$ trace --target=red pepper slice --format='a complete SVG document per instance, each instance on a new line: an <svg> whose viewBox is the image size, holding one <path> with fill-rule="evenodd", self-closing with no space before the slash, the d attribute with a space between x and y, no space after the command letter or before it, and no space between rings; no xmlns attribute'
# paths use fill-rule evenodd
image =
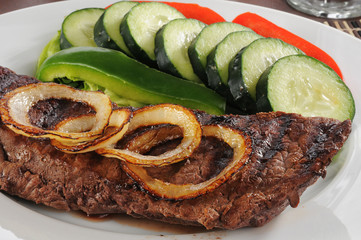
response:
<svg viewBox="0 0 361 240"><path fill-rule="evenodd" d="M186 18L191 18L196 19L204 23L209 25L210 24L218 22L224 22L225 20L223 17L216 12L209 8L200 6L201 5L190 3L170 2L166 2L160 1L163 3L167 4L181 12ZM108 5L105 9L111 6L112 5ZM148 2L146 1L137 1L140 2Z"/></svg>
<svg viewBox="0 0 361 240"><path fill-rule="evenodd" d="M233 21L234 22L250 28L259 34L265 37L278 38L288 43L297 47L303 51L307 55L315 58L321 61L326 64L330 67L343 79L342 73L339 67L332 57L318 47L304 39L298 36L262 17L254 13L247 12L237 16Z"/></svg>
<svg viewBox="0 0 361 240"><path fill-rule="evenodd" d="M163 2L175 8L179 11L187 18L191 18L196 19L204 23L209 25L210 24L218 22L224 22L225 20L223 17L216 12L209 8L201 6L197 4L190 3L170 2Z"/></svg>

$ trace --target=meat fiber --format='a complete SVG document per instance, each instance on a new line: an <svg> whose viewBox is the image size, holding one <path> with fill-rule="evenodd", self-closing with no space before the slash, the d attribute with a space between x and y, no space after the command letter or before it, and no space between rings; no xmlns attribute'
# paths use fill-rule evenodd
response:
<svg viewBox="0 0 361 240"><path fill-rule="evenodd" d="M325 177L327 168L332 158L343 145L351 131L351 124L349 120L343 122L326 118L305 118L300 115L277 112L243 116L212 116L202 112L197 112L197 116L202 124L220 124L243 130L252 138L252 153L248 163L230 179L212 192L192 199L176 201L155 198L144 191L122 170L122 164L120 160L103 157L93 152L81 154L66 154L53 148L46 139L34 139L18 135L0 123L0 189L10 194L41 204L64 210L81 210L88 214L123 213L138 217L185 225L201 225L208 229L218 228L225 229L235 229L247 226L262 226L278 215L289 205L295 208L298 204L301 194L320 177ZM214 138L203 138L200 146L189 159L174 165L151 170L151 174L157 177L177 184L188 183L199 183L215 175L225 166L232 155L232 149L227 145ZM42 102L30 114L33 121L45 126L51 126L54 121L54 116L60 116L62 111L69 112L78 109L89 111L86 107L75 104L67 104L64 110L60 101L54 100L52 104ZM0 68L0 97L8 91L17 87L38 80L25 76L18 75L5 68ZM152 149L152 154L165 151L178 142L174 140ZM51 119L43 119L42 111L50 112Z"/></svg>

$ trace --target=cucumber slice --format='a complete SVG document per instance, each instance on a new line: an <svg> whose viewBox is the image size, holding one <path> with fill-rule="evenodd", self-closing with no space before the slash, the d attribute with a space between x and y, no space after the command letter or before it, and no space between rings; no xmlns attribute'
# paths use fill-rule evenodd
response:
<svg viewBox="0 0 361 240"><path fill-rule="evenodd" d="M174 8L166 4L158 2L142 2L131 9L125 16L120 26L120 31L126 45L134 56L140 61L152 66L156 66L156 59L154 51L155 46L154 42L156 33L163 25L174 19L180 18L184 18L183 14Z"/></svg>
<svg viewBox="0 0 361 240"><path fill-rule="evenodd" d="M201 83L200 79L198 77L194 72L188 55L188 47L206 25L200 21L193 19L188 19L175 19L164 25L157 33L155 39L155 53L158 66L160 70L185 79Z"/></svg>
<svg viewBox="0 0 361 240"><path fill-rule="evenodd" d="M239 104L241 108L247 108L251 110L256 108L256 86L259 78L264 71L275 62L282 57L290 55L302 54L302 51L295 47L279 39L271 38L261 38L254 41L245 48L240 51L232 60L229 65L229 78L228 82L231 93L235 101Z"/></svg>
<svg viewBox="0 0 361 240"><path fill-rule="evenodd" d="M194 71L205 84L208 85L207 77L206 72L207 57L216 45L226 37L229 33L237 31L245 31L243 30L253 31L248 28L238 24L229 22L219 22L209 25L203 29L194 41L193 41L188 50L189 51L189 55Z"/></svg>
<svg viewBox="0 0 361 240"><path fill-rule="evenodd" d="M94 40L97 46L102 47L109 48L117 50L120 50L129 55L131 55L130 51L125 44L122 36L120 33L120 25L124 17L128 12L131 8L138 4L137 2L125 1L121 1L111 5L110 7L106 9L97 22L94 27Z"/></svg>
<svg viewBox="0 0 361 240"><path fill-rule="evenodd" d="M280 111L298 113L308 117L319 116L338 119L342 121L348 119L352 120L355 114L355 105L353 97L349 89L341 79L336 72L323 63L314 58L304 55L296 55L282 58L266 71L262 75L257 85L257 105L260 111Z"/></svg>
<svg viewBox="0 0 361 240"><path fill-rule="evenodd" d="M64 20L62 24L60 40L60 48L63 49L79 46L87 46L96 47L94 40L94 26L97 21L103 13L105 9L99 8L83 8L85 9L80 9L73 12L68 15Z"/></svg>
<svg viewBox="0 0 361 240"><path fill-rule="evenodd" d="M215 90L223 95L229 94L228 81L228 70L230 61L234 58L237 53L252 42L257 39L261 38L263 37L253 32L247 31L238 31L229 34L214 48L207 58L207 62L206 71L208 79L209 87Z"/></svg>

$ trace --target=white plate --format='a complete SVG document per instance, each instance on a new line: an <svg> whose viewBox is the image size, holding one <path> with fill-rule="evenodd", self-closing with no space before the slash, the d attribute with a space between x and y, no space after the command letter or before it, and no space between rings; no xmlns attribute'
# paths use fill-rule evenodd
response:
<svg viewBox="0 0 361 240"><path fill-rule="evenodd" d="M232 231L213 231L207 232L194 228L186 228L140 220L136 220L124 216L108 219L93 221L72 213L64 213L11 197L5 194L0 194L0 239L22 239L26 240L95 239L163 239L167 240L182 239L293 239L356 239L361 235L359 214L361 213L361 179L359 175L361 163L356 156L361 155L360 140L360 115L357 111L353 124L353 132L337 159L328 169L328 174L325 179L321 179L307 190L302 197L300 205L295 209L287 208L286 211L262 228L249 228ZM36 60L42 48L51 38L60 27L64 17L72 11L84 7L103 7L116 1L113 0L88 0L84 1L74 0L43 5L20 10L5 14L0 16L0 65L7 67L19 73L34 75ZM230 21L240 13L248 11L254 12L297 34L320 47L331 55L339 65L343 73L344 78L354 95L357 109L361 109L361 86L359 65L361 61L361 41L342 32L317 22L282 12L251 5L232 2L213 0L197 2L202 5L213 9ZM194 2L190 0L182 0L182 2Z"/></svg>

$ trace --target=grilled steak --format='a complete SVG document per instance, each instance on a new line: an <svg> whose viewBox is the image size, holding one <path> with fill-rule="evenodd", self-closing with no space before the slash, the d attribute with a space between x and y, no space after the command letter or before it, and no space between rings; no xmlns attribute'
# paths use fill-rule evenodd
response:
<svg viewBox="0 0 361 240"><path fill-rule="evenodd" d="M351 121L342 122L325 118L306 118L296 114L288 114L280 112L259 114L246 116L213 116L197 111L197 116L202 124L214 123L240 129L246 132L252 139L252 153L248 163L228 181L213 191L193 199L174 201L155 198L144 191L122 170L122 165L119 160L103 157L93 152L81 154L66 154L53 148L46 139L33 139L18 135L1 124L0 129L0 189L10 194L58 209L83 211L88 214L121 213L172 223L191 225L202 225L208 229L216 228L233 229L248 226L262 226L279 214L289 205L296 208L301 194L320 177L324 177L332 158L343 145L351 130ZM150 174L177 184L188 183L199 183L217 174L227 163L232 154L230 147L214 138L203 138L200 146L189 159L173 165L152 170ZM61 111L69 112L73 110L92 111L76 103L68 103L65 110L61 109L62 104L56 100L51 104L44 102L39 104L30 114L33 121L49 127L61 115ZM2 94L21 85L38 80L17 74L5 68L0 68L0 93ZM177 144L177 140L172 140L150 150L155 154L166 150ZM48 120L43 118L42 111L50 112Z"/></svg>

